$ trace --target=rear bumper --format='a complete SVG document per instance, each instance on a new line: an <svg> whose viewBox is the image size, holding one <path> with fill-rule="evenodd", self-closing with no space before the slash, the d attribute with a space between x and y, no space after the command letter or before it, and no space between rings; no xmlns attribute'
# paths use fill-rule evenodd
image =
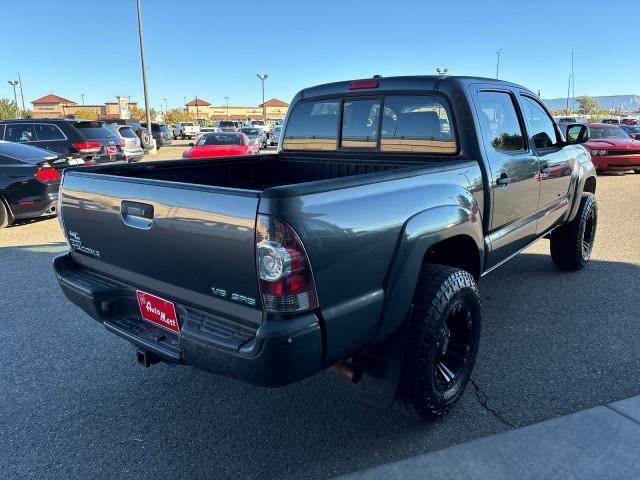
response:
<svg viewBox="0 0 640 480"><path fill-rule="evenodd" d="M57 279L66 297L113 333L121 336L141 349L155 354L167 362L190 365L203 370L239 379L253 384L274 387L290 384L314 374L322 369L322 338L318 318L314 313L306 313L290 318L265 322L258 329L235 324L220 317L176 301L175 305L181 330L180 334L171 333L141 319L136 298L136 287L80 267L73 259L69 252L56 257L53 263Z"/></svg>
<svg viewBox="0 0 640 480"><path fill-rule="evenodd" d="M57 206L58 192L57 192L47 193L41 196L31 196L19 199L16 200L16 203L11 203L9 206L13 219L24 219L44 217L48 216L55 215Z"/></svg>

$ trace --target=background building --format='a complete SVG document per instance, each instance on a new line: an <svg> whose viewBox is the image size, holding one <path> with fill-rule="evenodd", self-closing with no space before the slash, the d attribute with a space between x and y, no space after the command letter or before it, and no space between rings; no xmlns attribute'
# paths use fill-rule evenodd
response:
<svg viewBox="0 0 640 480"><path fill-rule="evenodd" d="M188 113L197 119L209 121L222 120L226 119L242 121L250 120L263 120L263 108L262 104L255 106L235 106L229 105L215 106L205 100L198 98L187 102L185 106ZM264 103L267 122L275 122L283 119L287 112L289 104L276 98L272 98Z"/></svg>
<svg viewBox="0 0 640 480"><path fill-rule="evenodd" d="M120 118L120 106L118 102L107 102L103 104L85 105L80 105L76 102L53 94L50 94L32 101L33 109L33 118L61 118L69 116L73 116L79 111L90 111L95 113L98 119L115 119ZM129 111L137 107L137 102L127 102Z"/></svg>

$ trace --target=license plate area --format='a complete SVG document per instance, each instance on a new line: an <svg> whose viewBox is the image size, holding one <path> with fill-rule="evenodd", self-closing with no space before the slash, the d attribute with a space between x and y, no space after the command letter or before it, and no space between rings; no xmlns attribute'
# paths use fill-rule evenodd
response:
<svg viewBox="0 0 640 480"><path fill-rule="evenodd" d="M172 333L179 334L180 328L176 312L175 306L172 302L140 290L136 290L136 294L140 313L142 319Z"/></svg>

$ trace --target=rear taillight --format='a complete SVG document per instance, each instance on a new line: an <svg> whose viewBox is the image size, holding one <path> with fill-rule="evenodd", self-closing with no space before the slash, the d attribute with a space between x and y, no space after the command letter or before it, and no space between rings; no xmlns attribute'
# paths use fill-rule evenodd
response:
<svg viewBox="0 0 640 480"><path fill-rule="evenodd" d="M162 133L163 132L159 133L159 138L162 139L164 138L164 134Z"/></svg>
<svg viewBox="0 0 640 480"><path fill-rule="evenodd" d="M60 182L61 176L59 172L48 164L45 163L36 171L35 176L40 182L47 184L56 182Z"/></svg>
<svg viewBox="0 0 640 480"><path fill-rule="evenodd" d="M265 310L278 313L298 312L317 308L318 304L314 281L309 261L301 241L293 229L281 220L265 215L258 215L256 233L256 252L258 276L263 303Z"/></svg>
<svg viewBox="0 0 640 480"><path fill-rule="evenodd" d="M89 141L84 142L77 142L71 145L80 153L85 154L98 153L102 147L101 142Z"/></svg>

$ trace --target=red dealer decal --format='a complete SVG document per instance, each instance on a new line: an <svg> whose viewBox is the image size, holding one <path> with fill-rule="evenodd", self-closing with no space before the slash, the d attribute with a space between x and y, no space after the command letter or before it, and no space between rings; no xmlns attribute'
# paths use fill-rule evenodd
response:
<svg viewBox="0 0 640 480"><path fill-rule="evenodd" d="M174 304L171 302L151 294L136 290L140 313L143 319L178 334L180 331Z"/></svg>

